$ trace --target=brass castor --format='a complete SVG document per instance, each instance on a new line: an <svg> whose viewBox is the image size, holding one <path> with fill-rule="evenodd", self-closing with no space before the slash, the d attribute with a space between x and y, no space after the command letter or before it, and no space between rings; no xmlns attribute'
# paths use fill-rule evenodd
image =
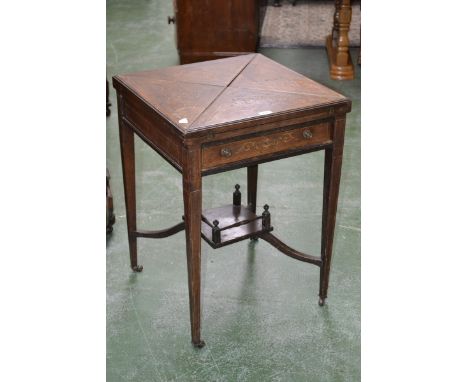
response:
<svg viewBox="0 0 468 382"><path fill-rule="evenodd" d="M325 304L325 298L319 297L319 301L318 302L319 306L324 306Z"/></svg>
<svg viewBox="0 0 468 382"><path fill-rule="evenodd" d="M136 265L138 266L133 266L132 269L134 272L142 272L143 268L143 266L141 265Z"/></svg>
<svg viewBox="0 0 468 382"><path fill-rule="evenodd" d="M205 346L205 342L202 340L198 341L200 342L192 342L193 346L197 348L203 348Z"/></svg>

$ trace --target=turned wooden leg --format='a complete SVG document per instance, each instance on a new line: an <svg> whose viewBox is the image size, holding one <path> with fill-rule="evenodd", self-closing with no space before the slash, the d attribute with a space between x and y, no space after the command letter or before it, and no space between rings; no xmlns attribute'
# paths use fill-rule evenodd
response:
<svg viewBox="0 0 468 382"><path fill-rule="evenodd" d="M321 255L322 263L320 269L320 280L319 305L323 305L327 296L330 269L332 254L334 233L340 180L344 137L345 117L335 120L334 133L334 144L332 148L326 148L325 153L324 180L323 195L322 226Z"/></svg>
<svg viewBox="0 0 468 382"><path fill-rule="evenodd" d="M189 296L190 306L191 335L193 345L200 348L206 345L201 338L201 217L202 199L200 155L200 148L185 148L184 157L183 180L184 214L186 238L186 248L188 275Z"/></svg>
<svg viewBox="0 0 468 382"><path fill-rule="evenodd" d="M350 0L335 0L335 10L333 27L332 32L326 39L326 44L330 68L330 75L332 79L343 80L354 79L354 69L350 55L349 44L349 32L352 13L352 9L350 4Z"/></svg>
<svg viewBox="0 0 468 382"><path fill-rule="evenodd" d="M337 51L337 55L336 60L338 66L344 66L348 64L349 60L349 32L351 20L352 13L352 9L350 5L350 0L341 0L341 6L339 10L338 21L338 32Z"/></svg>
<svg viewBox="0 0 468 382"><path fill-rule="evenodd" d="M339 28L339 12L341 5L341 0L335 0L335 9L333 21L332 38L334 38L337 36Z"/></svg>
<svg viewBox="0 0 468 382"><path fill-rule="evenodd" d="M136 227L136 204L135 181L135 163L134 140L134 132L120 117L120 112L121 108L119 106L119 126L121 153L123 174L125 197L126 213L128 237L130 254L130 261L132 270L136 272L141 272L143 268L137 261L137 239L135 235Z"/></svg>

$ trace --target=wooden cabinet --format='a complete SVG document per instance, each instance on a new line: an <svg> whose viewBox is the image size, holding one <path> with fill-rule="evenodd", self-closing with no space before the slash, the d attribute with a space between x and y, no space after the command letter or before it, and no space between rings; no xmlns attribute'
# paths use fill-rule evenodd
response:
<svg viewBox="0 0 468 382"><path fill-rule="evenodd" d="M169 22L174 22L176 26L177 44L181 64L189 63L214 59L229 57L256 51L266 4L265 0L180 0L174 0L174 18L169 18Z"/></svg>

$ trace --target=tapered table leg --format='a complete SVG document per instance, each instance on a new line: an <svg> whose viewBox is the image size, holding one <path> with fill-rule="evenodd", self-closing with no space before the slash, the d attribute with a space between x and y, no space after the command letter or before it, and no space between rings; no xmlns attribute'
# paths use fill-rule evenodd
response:
<svg viewBox="0 0 468 382"><path fill-rule="evenodd" d="M119 127L121 151L122 164L124 184L127 226L129 245L131 269L136 272L141 272L143 268L137 261L137 239L135 235L136 227L136 204L135 181L135 163L134 140L134 131L122 120L120 115L121 111L119 106Z"/></svg>
<svg viewBox="0 0 468 382"><path fill-rule="evenodd" d="M249 209L254 213L256 213L257 193L258 166L259 165L247 166L247 201ZM258 241L258 237L251 237L251 241Z"/></svg>
<svg viewBox="0 0 468 382"><path fill-rule="evenodd" d="M328 289L330 268L332 255L335 224L341 172L343 150L345 119L343 116L335 120L334 129L334 144L332 148L326 148L325 153L324 182L323 193L322 228L321 255L322 263L320 269L320 280L319 305L324 305Z"/></svg>
<svg viewBox="0 0 468 382"><path fill-rule="evenodd" d="M254 213L256 213L257 193L258 166L259 165L247 166L247 188L248 190L247 195L247 199L249 209Z"/></svg>
<svg viewBox="0 0 468 382"><path fill-rule="evenodd" d="M200 348L206 345L201 338L201 219L202 197L200 158L200 147L197 148L188 148L184 149L183 188L185 229L186 235L186 246L190 310L191 331L192 341L193 345Z"/></svg>

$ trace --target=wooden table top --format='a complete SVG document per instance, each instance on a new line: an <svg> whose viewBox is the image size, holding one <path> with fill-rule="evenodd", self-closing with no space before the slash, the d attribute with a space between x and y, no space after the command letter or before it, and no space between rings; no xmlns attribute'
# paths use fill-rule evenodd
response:
<svg viewBox="0 0 468 382"><path fill-rule="evenodd" d="M203 130L253 123L267 123L287 115L293 117L301 113L327 110L331 107L344 105L345 112L350 110L350 101L342 95L260 54L249 54L235 57L120 75L114 77L114 84L126 88L160 115L181 134L188 135Z"/></svg>

